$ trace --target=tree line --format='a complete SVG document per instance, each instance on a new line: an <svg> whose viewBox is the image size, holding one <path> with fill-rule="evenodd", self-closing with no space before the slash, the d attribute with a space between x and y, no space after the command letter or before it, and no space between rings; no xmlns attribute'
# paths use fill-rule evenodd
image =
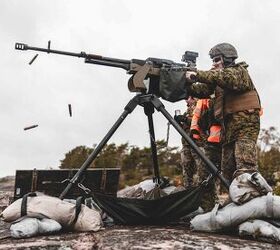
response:
<svg viewBox="0 0 280 250"><path fill-rule="evenodd" d="M140 147L126 143L118 145L111 143L105 146L90 166L90 168L121 168L120 189L128 185L133 185L147 178L151 178L153 176L153 172L150 147ZM269 184L275 187L275 191L280 194L280 137L279 133L275 127L270 127L267 129L261 129L257 145L258 163L259 170ZM180 162L180 147L169 147L164 139L156 141L156 142L161 176L166 176L178 184L182 184L182 170ZM64 169L71 169L80 168L84 162L96 146L91 147L83 146L78 146L66 153L64 159L61 160L59 168Z"/></svg>
<svg viewBox="0 0 280 250"><path fill-rule="evenodd" d="M151 158L151 151L150 147L140 147L133 145L129 145L128 143L117 145L113 143L105 145L105 146L94 161L92 163L89 168L121 168L120 187L121 189L127 185L133 185L145 179L153 176L153 170ZM163 139L156 141L158 157L158 161L160 168L160 174L171 178L180 182L181 169L180 162L180 153L178 147L168 147ZM78 146L66 153L64 159L60 161L61 163L59 168L64 169L71 169L80 168L83 163L94 149L97 146L90 147L82 146Z"/></svg>

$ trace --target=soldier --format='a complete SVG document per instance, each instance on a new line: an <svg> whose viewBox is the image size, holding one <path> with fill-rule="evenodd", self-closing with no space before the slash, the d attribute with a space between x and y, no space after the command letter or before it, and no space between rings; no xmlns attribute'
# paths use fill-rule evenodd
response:
<svg viewBox="0 0 280 250"><path fill-rule="evenodd" d="M183 176L183 184L185 188L191 187L195 184L197 184L194 180L197 169L197 165L201 164L201 160L197 155L191 148L187 142L182 138L181 140L182 144L181 157L181 161ZM186 113L185 111L183 115L175 115L175 119L182 127L187 134L190 134L190 127L194 109L196 105L197 99L190 97L186 100L187 108Z"/></svg>
<svg viewBox="0 0 280 250"><path fill-rule="evenodd" d="M199 70L196 72L191 71L186 73L187 81L193 84L187 85L190 95L201 98L207 98L214 93L214 114L216 119L222 123L223 131L222 161L221 165L224 176L231 181L235 177L245 172L251 173L257 171L256 147L256 143L260 127L260 120L259 113L261 108L258 94L247 70L248 66L245 62L236 63L235 61L238 57L236 49L230 44L226 43L216 44L208 53L213 61L213 66L217 69L213 70L203 71Z"/></svg>
<svg viewBox="0 0 280 250"><path fill-rule="evenodd" d="M191 135L194 140L200 140L203 136L203 147L205 154L216 166L220 171L221 155L221 127L218 121L214 118L213 109L213 100L209 98L210 99L201 99L197 101L196 107L194 111L191 123L190 131ZM207 186L200 205L206 212L212 209L218 200L217 191L217 186L214 179L210 179ZM198 183L208 179L209 173L206 168L205 163L201 162L201 164L197 166Z"/></svg>

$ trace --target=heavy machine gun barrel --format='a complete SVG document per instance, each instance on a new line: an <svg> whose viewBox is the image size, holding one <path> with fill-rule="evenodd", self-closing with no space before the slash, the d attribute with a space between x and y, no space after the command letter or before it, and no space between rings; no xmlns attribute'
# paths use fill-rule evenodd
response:
<svg viewBox="0 0 280 250"><path fill-rule="evenodd" d="M119 59L117 58L104 57L100 55L92 54L88 54L84 52L77 53L73 52L64 51L58 50L54 50L49 48L45 48L29 46L27 44L21 43L16 43L15 45L15 49L20 50L31 50L43 52L56 54L75 57L84 58L85 58L85 62L114 67L122 68L126 70L129 70L129 66L131 62L130 60Z"/></svg>
<svg viewBox="0 0 280 250"><path fill-rule="evenodd" d="M43 52L56 54L70 56L74 57L85 58L85 63L88 63L113 67L122 68L126 70L131 74L135 73L131 64L136 64L140 66L142 66L149 61L152 62L154 67L159 68L163 66L163 65L167 66L171 66L184 67L187 65L180 63L176 63L172 61L167 59L153 58L151 57L145 60L135 59L129 60L116 58L106 57L99 55L94 54L90 54L83 52L78 53L65 51L57 50L50 49L50 47L46 48L36 47L30 46L26 44L22 43L16 43L15 45L15 49L18 50L31 50Z"/></svg>
<svg viewBox="0 0 280 250"><path fill-rule="evenodd" d="M187 63L177 63L167 59L156 58L150 57L145 60L137 59L133 59L129 60L116 58L106 57L99 55L82 52L78 53L58 50L54 50L50 48L50 40L47 48L36 47L30 46L24 43L15 43L15 50L30 50L42 52L62 55L76 57L85 59L85 63L107 66L112 67L121 68L127 71L127 73L132 75L128 82L128 87L129 91L133 92L137 92L153 94L164 98L173 102L183 98L186 96L180 96L180 98L170 98L166 95L160 93L160 73L163 68L172 70L177 71L181 71L183 76L184 71L191 70L195 70L196 57L198 57L198 53L194 52L186 51L183 56L182 61ZM31 65L37 56L37 55L28 63ZM172 96L172 94L168 93L168 96ZM179 89L183 89L180 86ZM177 93L177 90L173 91ZM167 86L169 92L169 87ZM172 85L172 82L169 84Z"/></svg>

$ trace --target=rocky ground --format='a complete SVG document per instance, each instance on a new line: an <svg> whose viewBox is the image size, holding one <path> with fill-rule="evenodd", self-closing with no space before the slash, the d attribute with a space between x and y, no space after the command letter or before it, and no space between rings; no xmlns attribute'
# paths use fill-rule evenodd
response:
<svg viewBox="0 0 280 250"><path fill-rule="evenodd" d="M113 226L105 228L99 232L77 233L61 233L57 235L35 237L27 239L11 239L9 232L9 224L0 220L0 249L49 249L69 250L108 249L141 249L145 250L156 249L241 249L279 249L277 245L259 242L247 239L240 239L239 237L231 235L223 235L199 233L190 231L186 225L152 226ZM8 205L10 198L13 194L13 178L3 182L0 178L0 211ZM4 192L2 186L6 188Z"/></svg>
<svg viewBox="0 0 280 250"><path fill-rule="evenodd" d="M262 243L250 240L240 239L237 237L226 235L220 235L200 233L194 233L182 226L168 226L164 227L150 226L113 226L95 233L63 233L58 235L48 236L43 236L26 239L22 239L18 240L4 237L9 235L8 230L9 225L5 223L1 222L1 226L2 230L0 230L2 237L0 241L0 249L19 249L43 249L76 250L101 249L105 250L114 249L140 249L144 250L161 249L225 249L280 249L276 246L268 243Z"/></svg>

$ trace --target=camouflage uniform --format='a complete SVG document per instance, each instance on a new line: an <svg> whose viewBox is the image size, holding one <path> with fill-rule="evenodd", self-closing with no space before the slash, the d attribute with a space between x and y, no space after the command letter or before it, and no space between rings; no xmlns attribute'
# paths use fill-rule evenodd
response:
<svg viewBox="0 0 280 250"><path fill-rule="evenodd" d="M185 187L189 187L197 184L196 176L197 170L197 166L201 165L202 160L200 158L194 151L191 147L185 140L183 137L181 140L182 144L181 157L181 162L183 173L183 183ZM184 115L187 119L186 120L182 125L182 127L187 134L190 135L190 127L194 109L196 105L196 100L192 105L188 106L187 110L184 114Z"/></svg>
<svg viewBox="0 0 280 250"><path fill-rule="evenodd" d="M206 212L211 211L216 203L218 202L217 190L218 188L216 184L216 178L212 178L209 182L202 197L202 199L200 205L204 210ZM222 152L221 151L221 146L218 144L214 145L206 144L204 148L205 156L211 160L216 166L220 171L221 156ZM200 183L208 178L209 174L207 168L203 162L202 163L197 169L198 181Z"/></svg>
<svg viewBox="0 0 280 250"><path fill-rule="evenodd" d="M229 114L223 116L221 121L224 127L224 134L222 152L222 161L221 165L224 176L231 181L236 176L245 172L253 172L257 170L256 147L256 142L260 127L259 108L241 111L240 111ZM218 88L222 89L228 95L233 95L236 93L244 93L255 89L247 70L248 65L244 62L219 70L202 71L198 70L195 81L199 82L188 86L190 95L201 98L206 98L215 93L215 103L217 98L216 96Z"/></svg>

